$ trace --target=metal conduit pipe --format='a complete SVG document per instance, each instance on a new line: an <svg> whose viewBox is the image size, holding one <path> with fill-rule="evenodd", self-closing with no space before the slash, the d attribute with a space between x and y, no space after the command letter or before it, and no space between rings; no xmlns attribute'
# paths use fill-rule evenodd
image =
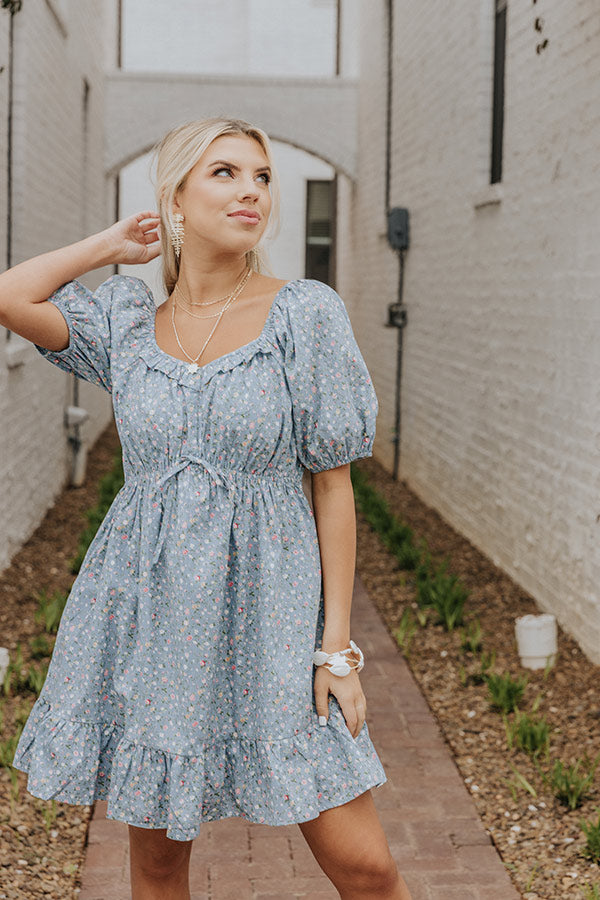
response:
<svg viewBox="0 0 600 900"><path fill-rule="evenodd" d="M393 96L393 74L394 0L387 0L386 9L387 49L386 139L385 170L385 198L388 244L398 254L399 270L397 296L396 301L388 305L388 317L385 327L395 327L397 331L396 373L395 394L394 452L393 475L395 480L399 480L400 451L401 441L401 388L403 349L403 331L407 323L407 312L403 300L403 286L404 252L409 248L409 216L407 208L391 207L391 172Z"/></svg>

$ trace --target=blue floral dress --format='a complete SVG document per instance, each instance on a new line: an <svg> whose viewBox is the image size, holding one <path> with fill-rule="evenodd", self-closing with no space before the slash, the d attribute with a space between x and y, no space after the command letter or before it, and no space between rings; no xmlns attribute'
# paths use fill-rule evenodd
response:
<svg viewBox="0 0 600 900"><path fill-rule="evenodd" d="M90 547L67 601L45 685L32 710L17 747L14 766L29 773L28 790L37 797L78 804L108 799L108 817L143 827L165 829L172 840L190 840L199 834L201 822L235 816L272 826L307 821L387 780L365 725L354 740L332 694L327 727L319 726L314 702L312 653L321 641L324 618L319 548L314 516L302 486L303 467L317 473L372 454L378 401L342 300L331 288L314 280L292 280L277 293L260 337L196 369L158 348L155 334L155 303L144 281L116 274L92 293L76 280L63 286L49 298L64 315L70 331L70 346L59 353L37 348L52 363L110 391L123 450L125 481Z"/></svg>

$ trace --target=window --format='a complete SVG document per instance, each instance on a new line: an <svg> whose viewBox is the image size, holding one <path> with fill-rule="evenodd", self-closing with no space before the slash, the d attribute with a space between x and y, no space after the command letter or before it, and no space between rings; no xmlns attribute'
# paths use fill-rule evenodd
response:
<svg viewBox="0 0 600 900"><path fill-rule="evenodd" d="M307 184L305 278L313 278L328 284L333 287L335 275L334 268L335 196L335 180L308 180Z"/></svg>
<svg viewBox="0 0 600 900"><path fill-rule="evenodd" d="M494 51L493 93L492 114L491 162L490 181L493 184L502 181L503 132L504 118L504 93L506 42L507 0L495 0Z"/></svg>

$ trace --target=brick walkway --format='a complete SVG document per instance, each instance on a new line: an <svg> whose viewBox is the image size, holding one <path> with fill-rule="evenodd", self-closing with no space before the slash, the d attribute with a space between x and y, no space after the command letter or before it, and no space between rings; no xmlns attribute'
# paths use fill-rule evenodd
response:
<svg viewBox="0 0 600 900"><path fill-rule="evenodd" d="M414 900L518 900L519 896L487 835L435 721L410 672L357 577L352 610L352 635L365 653L366 665L360 677L368 701L367 725L389 780L372 793L395 859L408 884ZM194 842L191 860L191 887L193 900L336 900L338 894L313 859L297 825L277 827L249 824L239 817L203 824L201 834ZM80 900L127 900L130 896L127 826L105 818L106 803L97 803L90 829Z"/></svg>

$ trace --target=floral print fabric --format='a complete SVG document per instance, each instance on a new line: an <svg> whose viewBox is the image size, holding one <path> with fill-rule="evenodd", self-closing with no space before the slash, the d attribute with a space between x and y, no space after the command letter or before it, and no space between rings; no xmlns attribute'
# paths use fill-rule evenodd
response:
<svg viewBox="0 0 600 900"><path fill-rule="evenodd" d="M331 695L328 726L319 726L314 702L312 653L321 641L324 620L319 547L313 514L301 484L304 467L316 473L372 454L378 402L341 298L328 285L305 279L289 282L277 293L260 337L196 370L160 349L155 339L155 303L143 280L113 275L93 293L74 280L50 296L69 325L70 345L60 353L37 348L52 363L110 391L123 450L125 482L93 540L71 591L59 629L47 679L20 738L13 765L29 773L28 790L39 798L86 804L107 798L109 817L142 827L165 828L171 839L188 840L199 834L201 822L233 816L273 825L307 821L387 780L365 725L353 740L336 699Z"/></svg>

